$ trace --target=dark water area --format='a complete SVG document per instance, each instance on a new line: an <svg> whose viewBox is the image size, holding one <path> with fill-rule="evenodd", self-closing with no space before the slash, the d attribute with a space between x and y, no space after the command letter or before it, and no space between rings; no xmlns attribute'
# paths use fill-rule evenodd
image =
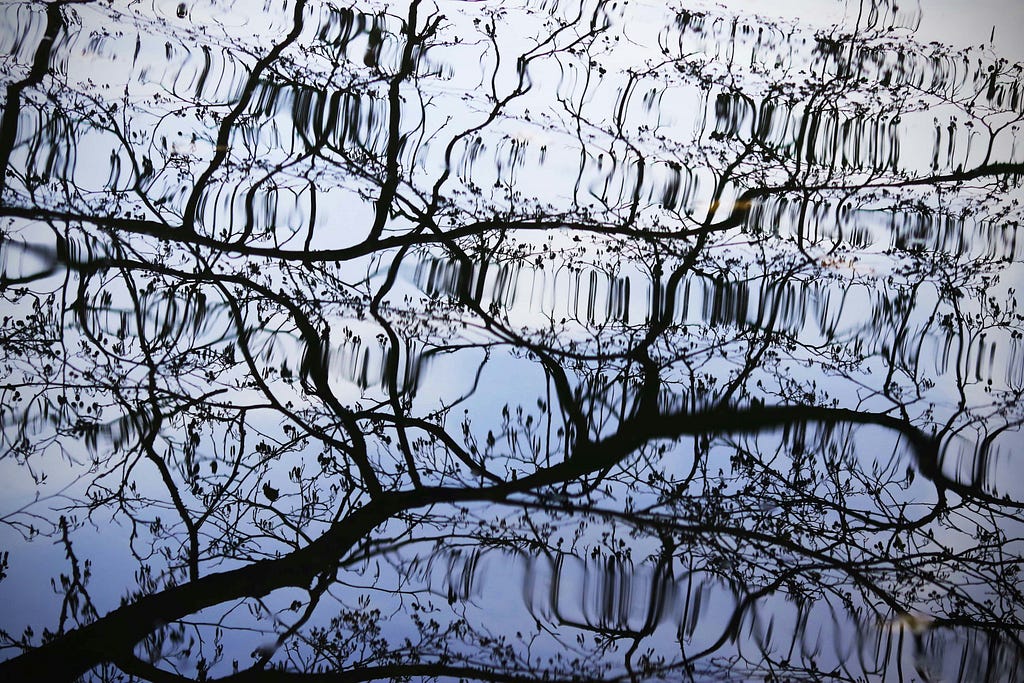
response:
<svg viewBox="0 0 1024 683"><path fill-rule="evenodd" d="M437 2L10 1L0 9L0 681L1024 681L1024 314L1016 294L1024 279L1023 5L1001 0L822 0L818 2Z"/></svg>

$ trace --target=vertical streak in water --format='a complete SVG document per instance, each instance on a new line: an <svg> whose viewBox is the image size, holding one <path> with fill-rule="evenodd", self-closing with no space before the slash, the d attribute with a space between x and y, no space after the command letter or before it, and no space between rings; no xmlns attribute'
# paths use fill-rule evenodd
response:
<svg viewBox="0 0 1024 683"><path fill-rule="evenodd" d="M29 74L22 80L8 85L3 117L0 121L0 198L2 198L6 182L6 172L17 137L18 121L21 111L21 95L27 89L40 84L49 69L52 49L65 25L63 14L63 8L66 2L54 2L47 5L46 15L47 19L46 29L37 47Z"/></svg>
<svg viewBox="0 0 1024 683"><path fill-rule="evenodd" d="M239 119L245 112L258 89L266 69L277 61L284 50L297 40L303 28L306 0L296 0L293 16L293 28L281 42L276 45L262 58L256 62L234 108L223 117L216 141L214 154L209 164L197 180L187 200L183 214L184 227L191 232L195 232L200 203L214 174L228 157L230 137Z"/></svg>

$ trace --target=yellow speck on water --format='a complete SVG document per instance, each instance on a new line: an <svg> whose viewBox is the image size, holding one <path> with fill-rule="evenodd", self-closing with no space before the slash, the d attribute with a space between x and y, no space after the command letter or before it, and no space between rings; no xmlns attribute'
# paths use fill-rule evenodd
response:
<svg viewBox="0 0 1024 683"><path fill-rule="evenodd" d="M747 210L753 206L753 202L748 200L740 200L742 201L737 201L732 204L732 211L741 210ZM709 205L708 212L715 212L720 208L728 205L728 202L724 202L715 200Z"/></svg>
<svg viewBox="0 0 1024 683"><path fill-rule="evenodd" d="M848 259L825 257L818 262L821 267L839 270L844 269L854 273L858 273L867 275L871 275L876 273L875 269L859 263L853 259Z"/></svg>
<svg viewBox="0 0 1024 683"><path fill-rule="evenodd" d="M883 621L882 626L887 630L894 632L906 630L915 635L921 634L931 628L934 618L929 615L923 614L917 614L909 612L904 612L891 619Z"/></svg>

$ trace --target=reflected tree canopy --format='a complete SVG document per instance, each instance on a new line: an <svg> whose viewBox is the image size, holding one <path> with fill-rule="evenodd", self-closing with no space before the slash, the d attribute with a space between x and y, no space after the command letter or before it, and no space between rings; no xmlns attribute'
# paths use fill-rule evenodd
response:
<svg viewBox="0 0 1024 683"><path fill-rule="evenodd" d="M814 16L766 15L710 4L419 1L389 4L294 0L250 7L223 1L133 3L69 1L3 4L0 229L2 233L0 600L3 680L292 681L1024 680L1022 549L1024 321L1014 288L1021 283L1022 67L999 53L996 28L968 48L927 40L928 4L865 0L823 3Z"/></svg>

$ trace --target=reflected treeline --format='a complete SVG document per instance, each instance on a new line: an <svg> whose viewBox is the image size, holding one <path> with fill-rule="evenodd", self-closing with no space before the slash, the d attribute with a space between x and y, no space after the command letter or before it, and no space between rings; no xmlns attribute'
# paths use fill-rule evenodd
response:
<svg viewBox="0 0 1024 683"><path fill-rule="evenodd" d="M1022 81L1020 72L1004 61L995 62L972 58L971 52L957 53L934 43L923 48L885 39L895 31L916 30L920 23L921 13L917 3L849 2L846 10L857 14L858 23L844 30L819 32L811 35L796 26L762 24L753 19L684 9L676 16L671 32L666 30L660 38L662 46L679 55L698 53L725 60L751 63L782 70L805 67L824 81L830 78L859 79L888 88L911 88L951 98L965 94L978 95L976 103L994 110L1021 113Z"/></svg>
<svg viewBox="0 0 1024 683"><path fill-rule="evenodd" d="M1021 426L1024 422L1024 316L1020 313L1021 69L987 45L959 51L920 34L934 3L852 0L823 14L782 20L724 8L697 11L607 2L351 4L289 0L252 13L226 2L132 4L26 0L1 7L0 82L0 472L9 486L0 500L0 678L5 680L242 681L310 680L653 681L702 680L1023 680Z"/></svg>
<svg viewBox="0 0 1024 683"><path fill-rule="evenodd" d="M790 155L803 157L810 164L819 163L846 171L869 169L876 172L900 170L897 122L887 118L873 119L847 118L834 109L805 112L796 116L791 108L776 101L766 100L756 103L745 96L722 94L716 98L715 107L716 128L712 135L723 137L752 138L769 147L784 150Z"/></svg>
<svg viewBox="0 0 1024 683"><path fill-rule="evenodd" d="M752 676L778 666L852 679L881 675L907 656L914 668L942 678L985 677L1019 673L1011 658L979 623L957 637L926 614L913 609L884 619L868 607L880 591L925 581L933 592L960 603L984 599L970 587L955 585L970 574L969 560L955 578L940 570L943 540L937 541L929 526L936 514L934 498L907 473L899 457L874 456L853 463L849 440L857 435L848 429L786 429L781 435L731 443L708 451L708 467L719 458L732 462L732 472L709 476L719 494L708 494L706 476L655 478L643 491L633 489L635 508L627 515L596 503L576 516L570 504L522 512L544 533L509 539L504 549L439 548L425 561L416 558L399 570L423 583L431 594L495 618L509 618L501 598L515 581L521 583L525 608L538 622L581 631L624 653L625 660L650 675L659 670L649 651L637 650L636 642L676 643L697 660L712 651L728 674ZM864 564L835 549L836 533L847 548L897 543L882 562ZM918 500L895 515L875 488L881 481ZM618 539L603 522L617 517L630 531ZM774 463L746 459L752 450L773 452ZM847 527L842 514L856 501L857 522ZM786 570L761 565L766 554ZM843 639L842 632L858 634L856 639Z"/></svg>

